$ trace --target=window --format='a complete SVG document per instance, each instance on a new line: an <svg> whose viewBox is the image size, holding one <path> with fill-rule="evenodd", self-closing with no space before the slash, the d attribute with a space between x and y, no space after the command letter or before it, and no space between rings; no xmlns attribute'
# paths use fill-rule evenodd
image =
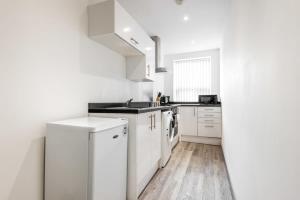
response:
<svg viewBox="0 0 300 200"><path fill-rule="evenodd" d="M186 102L198 101L198 95L204 95L211 94L212 86L212 80L211 57L200 57L202 58L197 58L177 60L173 61L174 72L173 77L173 93L174 101L188 101Z"/></svg>

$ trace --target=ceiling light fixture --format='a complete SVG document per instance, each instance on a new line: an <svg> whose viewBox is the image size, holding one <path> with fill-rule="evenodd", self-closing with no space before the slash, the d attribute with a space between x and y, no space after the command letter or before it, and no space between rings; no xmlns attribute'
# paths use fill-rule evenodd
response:
<svg viewBox="0 0 300 200"><path fill-rule="evenodd" d="M151 51L153 49L150 47L146 47L145 50L147 51Z"/></svg>
<svg viewBox="0 0 300 200"><path fill-rule="evenodd" d="M124 33L130 32L131 31L130 27L125 27L123 30Z"/></svg>
<svg viewBox="0 0 300 200"><path fill-rule="evenodd" d="M189 16L185 15L183 18L184 21L188 21L189 20Z"/></svg>

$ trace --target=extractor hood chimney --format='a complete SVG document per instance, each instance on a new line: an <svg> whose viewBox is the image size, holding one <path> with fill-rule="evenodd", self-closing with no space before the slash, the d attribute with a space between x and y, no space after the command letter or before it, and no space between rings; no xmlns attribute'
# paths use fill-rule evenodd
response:
<svg viewBox="0 0 300 200"><path fill-rule="evenodd" d="M159 36L153 36L151 37L152 39L155 43L155 72L158 73L167 72L166 68L161 66L161 44Z"/></svg>

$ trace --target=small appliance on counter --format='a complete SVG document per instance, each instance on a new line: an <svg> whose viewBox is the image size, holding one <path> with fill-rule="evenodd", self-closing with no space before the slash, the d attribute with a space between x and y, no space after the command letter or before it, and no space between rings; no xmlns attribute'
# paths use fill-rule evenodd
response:
<svg viewBox="0 0 300 200"><path fill-rule="evenodd" d="M199 95L198 98L199 103L202 104L218 104L218 96L216 95Z"/></svg>
<svg viewBox="0 0 300 200"><path fill-rule="evenodd" d="M163 105L168 105L170 102L170 96L162 96L160 99L160 104Z"/></svg>

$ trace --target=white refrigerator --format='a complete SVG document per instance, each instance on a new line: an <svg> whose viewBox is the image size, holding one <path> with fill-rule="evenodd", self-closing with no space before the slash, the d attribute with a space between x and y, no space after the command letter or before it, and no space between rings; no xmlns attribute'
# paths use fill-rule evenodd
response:
<svg viewBox="0 0 300 200"><path fill-rule="evenodd" d="M45 200L126 200L127 170L127 144L128 132L127 127L128 121L125 119L118 119L91 117L86 117L50 123L48 123L47 128L45 155Z"/></svg>

